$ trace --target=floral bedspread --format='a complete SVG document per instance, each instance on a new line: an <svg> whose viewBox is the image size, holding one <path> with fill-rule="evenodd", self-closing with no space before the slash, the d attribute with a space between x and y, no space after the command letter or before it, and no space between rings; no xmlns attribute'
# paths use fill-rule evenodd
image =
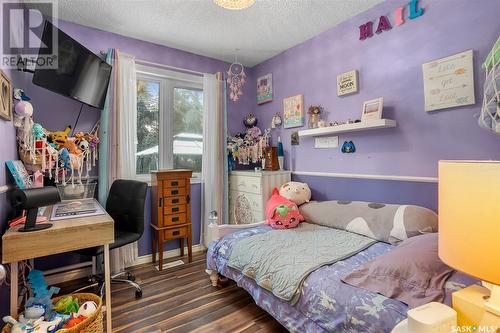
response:
<svg viewBox="0 0 500 333"><path fill-rule="evenodd" d="M207 255L207 267L237 282L238 285L248 291L259 306L269 313L291 332L309 333L320 332L362 332L377 333L390 332L395 325L406 317L408 307L402 302L343 283L341 279L358 266L390 250L393 246L382 242L378 242L349 258L320 268L313 272L306 278L302 287L300 299L294 306L277 298L238 271L227 266L228 260L234 245L242 239L258 233L262 233L272 230L268 225L239 231L212 243L209 247ZM446 303L450 304L452 292L477 281L456 271L446 283Z"/></svg>

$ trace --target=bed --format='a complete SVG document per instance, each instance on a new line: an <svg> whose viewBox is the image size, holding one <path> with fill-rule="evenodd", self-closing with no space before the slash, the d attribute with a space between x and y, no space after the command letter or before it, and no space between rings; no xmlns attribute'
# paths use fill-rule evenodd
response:
<svg viewBox="0 0 500 333"><path fill-rule="evenodd" d="M373 333L390 332L394 326L405 318L408 307L405 303L382 295L349 285L340 280L360 265L394 249L394 245L378 241L353 255L330 265L325 265L311 272L304 280L300 290L300 296L295 304L279 299L269 291L261 287L252 279L228 265L229 259L233 250L238 243L252 236L267 233L271 231L270 227L262 222L250 225L214 225L210 226L213 241L210 245L207 254L207 271L214 286L216 286L219 276L223 276L235 281L239 286L249 292L257 304L272 316L291 332L368 332ZM445 296L444 303L450 304L452 292L458 290L476 282L475 280L459 272L454 272L445 283Z"/></svg>

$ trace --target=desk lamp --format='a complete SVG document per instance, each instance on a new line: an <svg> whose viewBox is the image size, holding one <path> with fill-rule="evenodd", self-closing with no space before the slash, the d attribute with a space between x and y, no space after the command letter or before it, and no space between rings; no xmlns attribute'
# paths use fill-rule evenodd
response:
<svg viewBox="0 0 500 333"><path fill-rule="evenodd" d="M500 327L500 161L439 161L439 256L443 262L456 269L482 280L485 287L490 290L490 294L482 304L480 325Z"/></svg>

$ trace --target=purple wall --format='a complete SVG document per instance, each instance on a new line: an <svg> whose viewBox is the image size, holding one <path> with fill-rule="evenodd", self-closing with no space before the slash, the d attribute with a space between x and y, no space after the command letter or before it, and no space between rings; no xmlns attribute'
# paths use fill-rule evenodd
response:
<svg viewBox="0 0 500 333"><path fill-rule="evenodd" d="M396 0L385 2L343 23L252 68L254 79L269 72L273 74L274 101L257 107L254 99L249 107L257 115L260 124L269 124L274 113L282 110L282 98L303 93L305 108L312 104L320 104L326 108L328 121L342 121L360 118L363 101L384 96L384 108L383 117L398 120L397 128L344 134L339 135L340 146L345 140L353 140L357 150L355 154L342 154L339 149L313 149L313 138L301 138L299 146L290 147L290 133L303 128L275 130L274 136L281 135L284 142L286 164L290 170L436 177L438 159L500 159L500 138L478 127L475 115L480 111L484 73L479 67L498 37L500 26L498 15L500 11L500 2L496 0L472 1L468 0L442 1L420 0L420 5L426 10L424 15L366 40L360 42L358 26L372 20L376 28L379 16L386 15L394 26L393 12L396 7L405 5L408 1ZM425 62L463 51L468 49L474 49L475 90L477 103L471 106L435 111L428 114L424 110L423 82L421 65ZM359 70L359 93L340 97L336 93L336 75L354 69ZM381 182L379 186L391 186L394 184Z"/></svg>

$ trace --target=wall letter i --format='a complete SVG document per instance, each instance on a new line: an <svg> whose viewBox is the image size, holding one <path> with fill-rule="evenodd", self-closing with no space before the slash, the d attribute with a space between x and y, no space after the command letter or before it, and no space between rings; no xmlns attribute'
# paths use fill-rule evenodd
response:
<svg viewBox="0 0 500 333"><path fill-rule="evenodd" d="M398 26L402 25L405 21L404 20L403 11L404 13L404 7L397 7L395 11L395 25Z"/></svg>

